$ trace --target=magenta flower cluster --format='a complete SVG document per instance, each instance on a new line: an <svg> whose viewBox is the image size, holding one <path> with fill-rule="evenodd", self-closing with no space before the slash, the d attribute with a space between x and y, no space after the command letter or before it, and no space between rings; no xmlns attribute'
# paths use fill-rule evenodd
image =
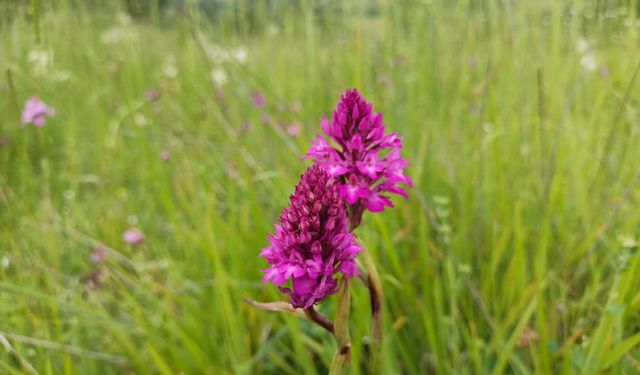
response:
<svg viewBox="0 0 640 375"><path fill-rule="evenodd" d="M271 244L260 253L272 267L265 270L264 282L270 281L277 285L283 285L291 278L291 287L280 286L280 290L290 296L293 307L308 308L337 291L337 273L350 278L358 273L355 258L362 249L348 229L348 220L343 200L339 193L339 183L321 168L314 165L306 170L290 199L290 205L281 212L280 225L275 225L275 233L269 237Z"/></svg>
<svg viewBox="0 0 640 375"><path fill-rule="evenodd" d="M332 121L322 119L322 129L332 142L320 134L305 157L314 160L314 165L306 170L290 199L290 205L281 212L280 225L275 225L275 233L269 237L271 244L260 253L271 266L265 272L264 281L280 285L280 290L289 295L293 307L307 309L337 291L338 285L336 278L339 272L344 277L351 278L358 273L355 261L356 257L362 250L351 231L359 225L364 211L378 212L392 206L388 193L408 196L401 185L412 186L412 181L403 173L408 164L400 155L402 140L397 133L386 133L381 114L373 111L372 105L365 100L355 88L343 94L334 112ZM264 102L253 97L259 107ZM283 286L291 281L290 286Z"/></svg>
<svg viewBox="0 0 640 375"><path fill-rule="evenodd" d="M412 180L403 172L409 164L400 154L402 139L395 132L385 133L382 114L374 112L371 104L364 99L357 89L345 91L334 112L332 122L325 118L321 121L324 133L338 146L331 145L324 136L319 135L306 156L326 170L331 176L338 177L343 183L340 189L340 193L349 205L360 208L360 215L363 208L373 212L378 212L393 205L386 193L398 194L406 198L407 195L400 183L412 187Z"/></svg>

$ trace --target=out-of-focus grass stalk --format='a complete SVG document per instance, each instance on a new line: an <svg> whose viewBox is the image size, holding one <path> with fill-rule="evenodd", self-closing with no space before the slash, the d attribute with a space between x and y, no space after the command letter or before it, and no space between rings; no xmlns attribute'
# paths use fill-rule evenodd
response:
<svg viewBox="0 0 640 375"><path fill-rule="evenodd" d="M601 318L592 338L587 356L582 368L582 373L588 375L600 373L615 363L613 358L620 358L623 352L632 349L630 343L638 341L637 337L629 337L630 342L622 342L612 351L612 343L616 334L624 323L624 316L632 298L637 297L638 285L640 278L640 252L635 248L629 259L623 259L620 265L620 271L616 275L609 293L609 298L601 313ZM613 353L608 356L604 353ZM610 357L615 352L615 357Z"/></svg>
<svg viewBox="0 0 640 375"><path fill-rule="evenodd" d="M15 120L16 120L16 124L20 123L20 110L19 106L12 72L10 68L7 68L5 72L6 72L6 78L9 91L9 95L8 108L7 112L12 114Z"/></svg>
<svg viewBox="0 0 640 375"><path fill-rule="evenodd" d="M40 43L41 39L40 20L40 0L30 0L32 21L34 35L36 43Z"/></svg>

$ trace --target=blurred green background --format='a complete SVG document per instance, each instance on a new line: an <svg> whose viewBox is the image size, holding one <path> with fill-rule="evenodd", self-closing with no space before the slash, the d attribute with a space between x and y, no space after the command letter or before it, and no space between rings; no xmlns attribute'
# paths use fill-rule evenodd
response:
<svg viewBox="0 0 640 375"><path fill-rule="evenodd" d="M384 374L627 374L640 373L640 258L637 241L640 230L640 77L639 1L487 1L467 0L333 1L158 1L2 0L0 7L0 374L325 374L336 345L322 329L293 317L256 310L243 301L244 296L267 302L284 298L273 285L260 282L265 262L258 255L307 162L299 161L344 90L356 86L384 117L387 128L405 137L404 155L412 164L408 171L415 183L408 200L394 199L395 208L367 216L357 234L378 263L384 287ZM366 288L354 283L352 316L353 362L350 372L359 375L370 322ZM42 128L20 125L22 106L34 94L57 111ZM145 243L133 246L123 242L122 233L136 227L145 234ZM329 299L319 310L331 316L336 301ZM267 103L257 107L251 99L258 92Z"/></svg>

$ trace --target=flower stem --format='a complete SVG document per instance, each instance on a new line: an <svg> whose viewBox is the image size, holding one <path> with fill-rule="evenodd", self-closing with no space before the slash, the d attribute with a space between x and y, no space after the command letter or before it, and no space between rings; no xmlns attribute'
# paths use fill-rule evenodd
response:
<svg viewBox="0 0 640 375"><path fill-rule="evenodd" d="M372 333L373 339L371 343L372 347L371 354L371 359L369 365L372 374L380 374L381 372L379 359L380 355L383 332L382 309L382 287L377 269L373 260L369 252L365 250L362 254L367 275L366 281L367 287L369 291L371 311L372 321Z"/></svg>
<svg viewBox="0 0 640 375"><path fill-rule="evenodd" d="M366 281L370 296L370 300L373 328L373 339L379 344L382 339L383 330L382 323L382 300L383 296L382 292L382 288L378 272L372 259L370 253L365 250L362 254L367 274Z"/></svg>
<svg viewBox="0 0 640 375"><path fill-rule="evenodd" d="M333 334L334 332L334 324L325 316L319 313L315 310L313 306L310 307L304 310L305 314L309 319L322 327L328 331Z"/></svg>
<svg viewBox="0 0 640 375"><path fill-rule="evenodd" d="M343 374L344 369L350 360L351 345L351 341L349 333L349 320L351 300L350 302L349 280L344 277L340 281L341 285L340 290L338 293L338 302L334 326L335 329L334 334L338 348L334 356L332 364L330 368L329 375L336 375Z"/></svg>
<svg viewBox="0 0 640 375"><path fill-rule="evenodd" d="M329 375L341 375L344 373L344 369L349 361L349 357L350 347L346 347L346 353L342 353L339 349L334 356L331 366L329 370Z"/></svg>
<svg viewBox="0 0 640 375"><path fill-rule="evenodd" d="M284 312L309 320L325 329L332 334L334 333L333 323L325 316L318 312L313 307L304 310L299 308L294 308L290 303L282 301L272 302L258 302L245 297L245 301L255 307L267 311Z"/></svg>
<svg viewBox="0 0 640 375"><path fill-rule="evenodd" d="M383 335L382 306L383 293L382 292L382 286L378 272L374 262L369 252L365 248L361 255L364 259L364 265L366 276L363 280L366 284L369 292L372 321L372 336L370 358L368 365L370 373L375 374L381 374L380 361L381 344ZM349 207L349 230L352 232L361 224L364 207L360 203Z"/></svg>

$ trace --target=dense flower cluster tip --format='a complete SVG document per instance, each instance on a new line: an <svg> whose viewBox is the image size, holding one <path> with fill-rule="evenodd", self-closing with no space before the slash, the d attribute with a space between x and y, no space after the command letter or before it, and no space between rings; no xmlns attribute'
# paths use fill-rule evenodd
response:
<svg viewBox="0 0 640 375"><path fill-rule="evenodd" d="M37 127L44 127L45 117L53 117L55 113L54 109L50 107L37 97L33 95L25 104L21 117L22 124L32 124Z"/></svg>
<svg viewBox="0 0 640 375"><path fill-rule="evenodd" d="M378 212L393 206L386 193L398 194L406 198L407 194L400 185L412 186L412 181L403 171L410 164L401 156L402 140L396 132L385 133L382 114L374 112L371 104L366 101L355 88L343 94L334 112L332 120L322 119L322 130L338 147L331 144L323 135L319 135L304 158L310 158L332 176L339 178L343 183L340 189L340 194L350 206L356 206L356 211L364 209L374 212Z"/></svg>
<svg viewBox="0 0 640 375"><path fill-rule="evenodd" d="M275 233L269 236L270 246L264 248L260 255L272 266L265 270L264 281L283 286L291 278L291 288L282 286L280 290L289 295L293 307L308 308L321 301L327 296L336 292L338 288L336 277L338 273L350 278L359 273L354 259L362 249L348 229L348 221L344 202L340 195L338 182L321 168L314 165L306 170L290 199L290 205L281 212L280 225L275 225Z"/></svg>

